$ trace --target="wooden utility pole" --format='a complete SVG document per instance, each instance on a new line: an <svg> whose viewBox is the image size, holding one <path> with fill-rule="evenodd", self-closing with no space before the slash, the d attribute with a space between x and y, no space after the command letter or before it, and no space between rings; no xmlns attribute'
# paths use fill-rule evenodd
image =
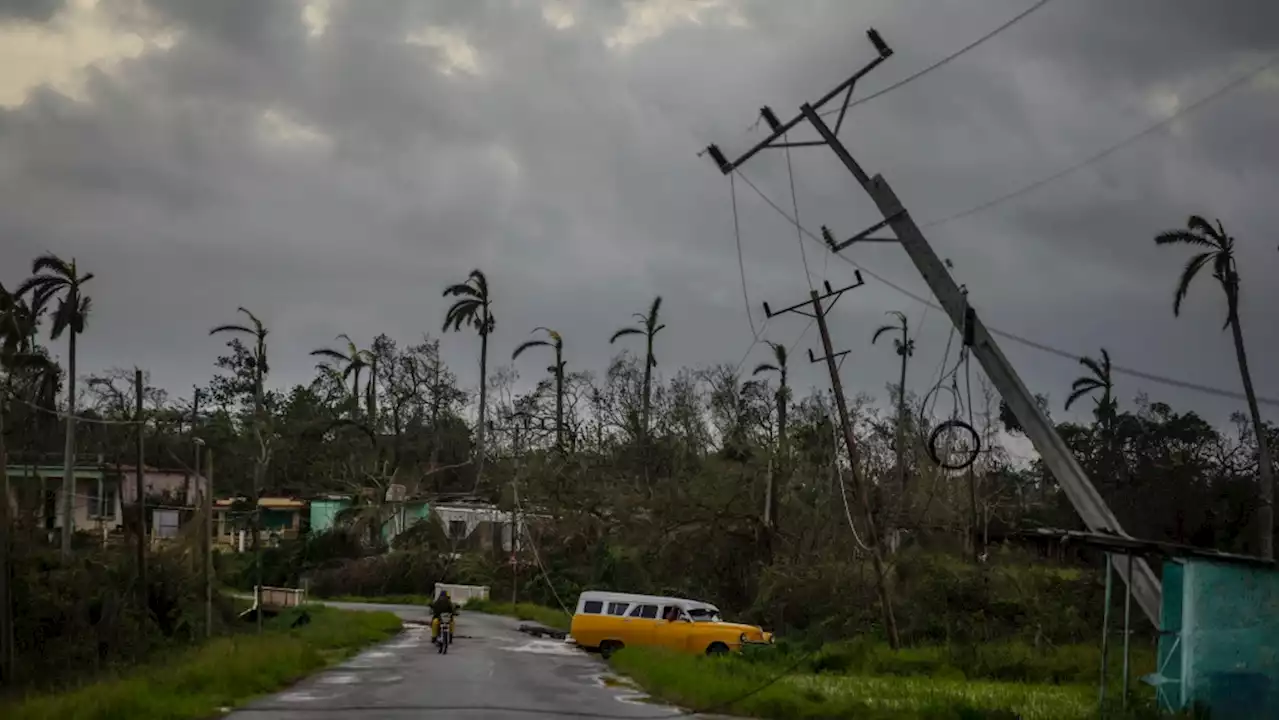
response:
<svg viewBox="0 0 1280 720"><path fill-rule="evenodd" d="M186 484L184 498L186 503L192 506L197 506L192 501L193 497L201 499L199 507L203 506L203 495L199 490L200 486L201 442L196 436L196 426L198 419L200 392L199 388L195 388L193 392L192 408L189 432L193 442L193 465L190 479ZM201 571L203 564L196 556L193 569L196 573ZM201 543L199 547L202 551L205 545Z"/></svg>
<svg viewBox="0 0 1280 720"><path fill-rule="evenodd" d="M849 350L834 352L826 320L827 314L843 293L863 285L862 275L858 272L855 284L834 291L828 283L824 283L826 293L820 295L817 290L810 290L810 300L775 312L764 302L764 310L768 318L788 312L793 312L813 318L818 326L824 354L819 359L809 350L810 362L825 362L829 373L843 437L850 462L854 494L866 526L876 580L876 589L888 641L892 649L897 650L900 646L891 593L886 575L881 544L867 491L861 482L857 448L836 359L848 354ZM811 313L800 309L806 305L811 306ZM824 307L823 302L830 298L832 302Z"/></svg>
<svg viewBox="0 0 1280 720"><path fill-rule="evenodd" d="M203 576L205 592L205 621L206 637L211 637L213 633L213 588L214 580L212 543L213 529L213 453L211 448L207 453L205 472L205 490L203 494L204 526L203 539L201 546L203 553ZM197 459L204 443L197 437ZM197 461L197 472L200 465Z"/></svg>
<svg viewBox="0 0 1280 720"><path fill-rule="evenodd" d="M11 597L13 530L11 514L7 451L4 439L5 424L4 419L5 407L8 400L8 387L0 388L5 393L0 396L0 687L13 684L14 659L15 655L14 646L13 617Z"/></svg>
<svg viewBox="0 0 1280 720"><path fill-rule="evenodd" d="M857 242L887 242L900 244L956 328L965 330L966 344L1023 428L1044 462L1089 530L1129 537L1071 451L1001 351L992 334L979 319L951 275L883 176L869 177L838 138L856 82L894 53L873 28L866 33L877 52L877 57L813 103L804 103L796 116L783 124L765 107L761 113L772 129L769 135L731 162L715 144L704 149L725 175L736 171L749 159L766 148L827 145L874 202L884 219L840 243L828 243L832 252L838 252ZM1146 560L1137 559L1129 589L1148 618L1158 625L1161 605L1161 586ZM782 136L804 120L818 132L821 139L789 142ZM828 126L819 113L821 107L843 94L834 128ZM873 233L887 227L894 237L872 237Z"/></svg>
<svg viewBox="0 0 1280 720"><path fill-rule="evenodd" d="M145 389L143 371L135 366L135 427L136 449L135 484L137 519L136 524L137 538L136 557L139 582L139 595L143 609L147 608L148 588L146 565L146 508L144 492L144 425L143 406Z"/></svg>

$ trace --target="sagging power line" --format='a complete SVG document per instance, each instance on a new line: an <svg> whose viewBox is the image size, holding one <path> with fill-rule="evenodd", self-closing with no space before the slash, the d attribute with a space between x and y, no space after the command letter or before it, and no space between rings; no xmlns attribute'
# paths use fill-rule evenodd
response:
<svg viewBox="0 0 1280 720"><path fill-rule="evenodd" d="M870 176L855 159L837 135L844 113L840 114L834 130L818 115L823 106L842 93L851 92L855 83L894 53L874 28L866 33L877 56L814 103L802 103L799 114L786 122L779 122L772 112L763 115L771 128L771 134L732 161L713 143L702 152L713 158L722 174L734 173L746 162L764 149L796 146L783 140L787 132L802 122L808 122L872 200L882 216L882 221L852 236L867 238L880 228L888 228L921 275L955 328L962 329L965 344L1007 405L1090 531L1128 536L1071 451L1001 351L994 337L967 299L883 175ZM1139 605L1153 623L1158 622L1162 590L1150 566L1143 560L1125 582ZM824 337L824 349L831 374L837 375L828 337ZM821 310L816 292L811 294L816 314ZM850 460L856 468L857 459L851 446Z"/></svg>

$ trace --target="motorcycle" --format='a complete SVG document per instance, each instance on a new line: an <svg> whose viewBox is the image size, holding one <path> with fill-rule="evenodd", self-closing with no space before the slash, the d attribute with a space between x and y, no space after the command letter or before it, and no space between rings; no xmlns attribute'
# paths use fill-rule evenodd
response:
<svg viewBox="0 0 1280 720"><path fill-rule="evenodd" d="M436 642L439 654L446 654L452 641L454 626L454 613L444 613L443 616L438 616L432 619L438 630Z"/></svg>

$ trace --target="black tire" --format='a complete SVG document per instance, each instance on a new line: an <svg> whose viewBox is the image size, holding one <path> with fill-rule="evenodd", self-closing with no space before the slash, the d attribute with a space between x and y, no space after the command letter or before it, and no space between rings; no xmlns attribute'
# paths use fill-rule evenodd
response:
<svg viewBox="0 0 1280 720"><path fill-rule="evenodd" d="M619 641L607 640L601 642L599 649L601 656L607 661L616 651L621 650L625 645Z"/></svg>
<svg viewBox="0 0 1280 720"><path fill-rule="evenodd" d="M709 656L721 656L727 654L729 651L729 647L723 643L719 642L715 642L707 647L706 654Z"/></svg>

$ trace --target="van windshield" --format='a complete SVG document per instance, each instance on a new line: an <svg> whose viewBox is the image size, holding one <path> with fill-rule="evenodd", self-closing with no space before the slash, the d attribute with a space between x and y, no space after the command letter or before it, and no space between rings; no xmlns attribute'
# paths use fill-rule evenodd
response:
<svg viewBox="0 0 1280 720"><path fill-rule="evenodd" d="M689 608L688 613L691 619L695 622L721 622L722 620L718 610L714 608L707 607Z"/></svg>

